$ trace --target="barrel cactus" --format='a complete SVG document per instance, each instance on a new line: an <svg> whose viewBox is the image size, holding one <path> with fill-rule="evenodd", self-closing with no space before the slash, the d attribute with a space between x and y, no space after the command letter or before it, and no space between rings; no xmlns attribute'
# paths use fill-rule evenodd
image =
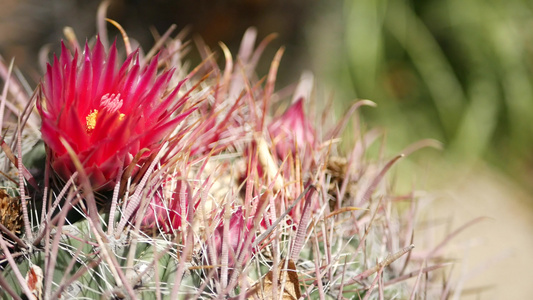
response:
<svg viewBox="0 0 533 300"><path fill-rule="evenodd" d="M124 48L95 37L82 48L71 35L64 43L60 54L49 63L46 73L34 92L26 91L11 69L2 64L5 92L2 99L3 119L3 180L0 192L1 248L0 297L20 299L164 299L234 297L266 299L331 298L403 298L433 281L432 271L445 266L411 259L417 193L395 195L385 174L404 154L389 159L370 160L364 153L381 136L378 131L355 130L355 144L345 150L338 146L349 118L357 119L357 108L374 104L366 99L357 102L336 122L332 110L313 95L313 77L306 72L297 84L277 94L275 83L283 48L274 56L269 72L263 78L254 70L271 36L256 45L256 32L252 28L245 33L239 53L234 57L223 44L218 52L199 44L203 62L191 70L183 59L191 46L165 33L151 51L132 50L126 38ZM425 141L407 149L405 154L433 143Z"/></svg>

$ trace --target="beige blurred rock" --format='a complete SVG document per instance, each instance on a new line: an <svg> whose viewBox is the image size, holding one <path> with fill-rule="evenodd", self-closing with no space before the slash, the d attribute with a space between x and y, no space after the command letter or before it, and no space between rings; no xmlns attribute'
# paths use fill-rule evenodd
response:
<svg viewBox="0 0 533 300"><path fill-rule="evenodd" d="M428 184L429 192L440 196L426 207L429 215L435 219L450 219L449 227L444 231L451 232L476 217L483 216L488 217L465 230L451 240L444 255L457 260L452 277L456 288L462 288L461 297L451 292L451 299L530 299L533 292L530 274L533 269L533 203L533 197L510 179L483 164L467 169L456 167L442 167L449 170L442 173L433 173L432 179ZM441 239L434 236L434 241L438 243Z"/></svg>

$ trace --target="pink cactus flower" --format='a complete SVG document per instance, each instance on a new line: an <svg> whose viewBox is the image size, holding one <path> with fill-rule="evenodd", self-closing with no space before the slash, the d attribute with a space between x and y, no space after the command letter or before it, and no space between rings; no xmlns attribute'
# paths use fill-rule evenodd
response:
<svg viewBox="0 0 533 300"><path fill-rule="evenodd" d="M233 213L230 219L228 239L226 242L224 239L224 224L222 223L218 226L214 233L214 244L218 261L219 264L221 260L222 248L223 244L226 243L228 248L228 266L234 266L237 260L239 253L243 251L247 253L244 259L245 262L250 257L251 251L251 244L254 240L254 238L250 241L249 249L243 249L246 238L250 232L252 226L252 222L245 222L242 207L239 207L236 212Z"/></svg>
<svg viewBox="0 0 533 300"><path fill-rule="evenodd" d="M81 57L76 50L74 57L63 44L60 58L55 57L52 65L48 64L46 74L41 83L41 98L37 106L42 119L42 137L51 154L50 160L54 171L65 181L70 178L76 169L63 143L68 143L80 160L94 190L103 191L111 189L115 184L120 171L127 167L142 149L147 149L136 164L142 165L150 154L160 149L162 142L172 131L190 112L179 111L186 99L175 100L180 86L174 87L168 86L173 71L163 72L158 76L158 58L154 58L147 66L140 66L138 50L129 55L119 68L116 45L112 45L107 55L99 39L91 50L87 44Z"/></svg>
<svg viewBox="0 0 533 300"><path fill-rule="evenodd" d="M287 109L284 114L276 119L268 126L268 130L276 146L277 157L283 161L289 153L296 154L296 150L302 155L307 154L303 152L309 151L315 144L315 131L310 121L306 118L303 107L303 98L300 98ZM298 145L298 149L296 149L296 144Z"/></svg>

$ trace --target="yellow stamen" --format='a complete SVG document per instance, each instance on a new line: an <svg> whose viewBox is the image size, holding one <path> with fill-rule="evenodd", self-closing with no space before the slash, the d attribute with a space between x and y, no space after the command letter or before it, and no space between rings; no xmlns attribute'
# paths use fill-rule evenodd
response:
<svg viewBox="0 0 533 300"><path fill-rule="evenodd" d="M114 115L114 113L118 113L119 122L126 118L124 113L120 113L119 109L123 106L123 102L120 98L120 94L109 94L109 93L102 96L100 103L99 109L104 110L106 115ZM95 109L90 111L90 112L86 117L86 133L91 134L96 127L99 111Z"/></svg>
<svg viewBox="0 0 533 300"><path fill-rule="evenodd" d="M96 122L98 114L98 110L95 109L89 113L86 118L86 129L87 133L91 133L95 128L96 126Z"/></svg>

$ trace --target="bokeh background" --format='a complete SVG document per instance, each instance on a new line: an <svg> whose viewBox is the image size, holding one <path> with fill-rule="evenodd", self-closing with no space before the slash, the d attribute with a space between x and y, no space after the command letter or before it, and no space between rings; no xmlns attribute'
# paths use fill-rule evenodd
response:
<svg viewBox="0 0 533 300"><path fill-rule="evenodd" d="M109 17L117 21L145 48L153 43L153 30L162 33L173 23L179 30L189 26L191 38L199 36L215 50L221 40L235 52L246 27L255 26L261 38L275 31L279 35L266 53L262 73L266 72L269 60L280 46L285 45L286 51L280 67L279 87L294 82L305 69L315 73L318 100L333 96L339 114L356 99L370 99L378 104L378 108L363 108L361 114L367 126L382 128L389 158L414 141L429 138L443 142L443 151L423 150L402 161L395 169L399 189L415 187L432 195L422 206L429 220L440 220L431 226L440 228L444 234L477 216L488 216L487 220L467 230L455 239L447 254L459 263L454 267L452 279L461 282L463 299L530 299L533 292L530 276L533 267L533 52L533 2L526 0L417 0L347 0L343 1L311 0L228 0L224 1L112 0L108 12ZM64 25L73 27L80 41L95 34L95 16L100 1L64 0L1 0L0 5L0 53L6 61L15 58L16 64L32 83L39 79L38 51L46 45L57 52Z"/></svg>

